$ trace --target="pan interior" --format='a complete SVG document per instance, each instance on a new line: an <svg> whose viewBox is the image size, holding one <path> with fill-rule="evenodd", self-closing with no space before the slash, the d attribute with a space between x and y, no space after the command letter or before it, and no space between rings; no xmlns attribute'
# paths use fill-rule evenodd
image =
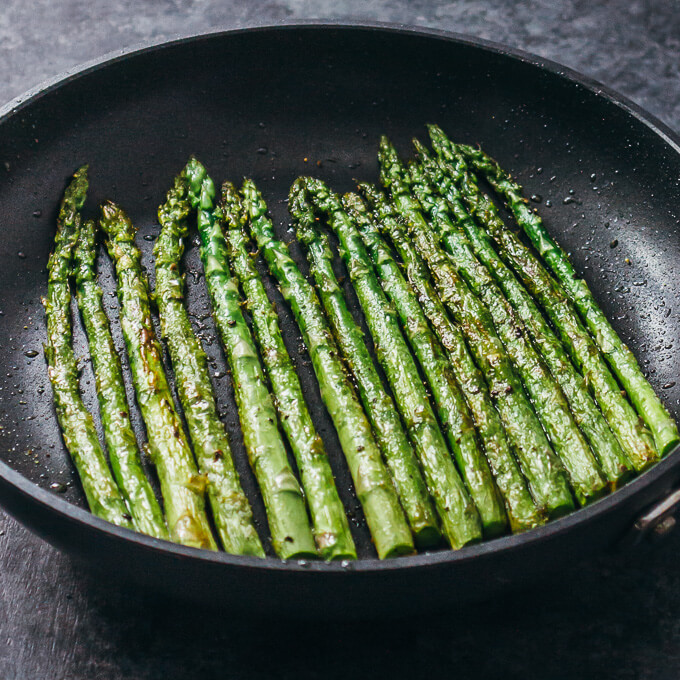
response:
<svg viewBox="0 0 680 680"><path fill-rule="evenodd" d="M196 154L217 181L253 177L265 195L281 238L291 241L285 200L291 183L299 174L314 174L339 191L351 190L357 181L377 181L376 150L378 135L387 132L404 154L410 153L410 137L426 138L424 123L437 121L455 140L481 144L523 182L550 229L570 253L616 329L638 357L651 382L677 420L680 413L680 354L675 350L680 331L680 239L678 235L680 196L680 155L655 132L604 97L531 64L467 44L404 33L337 28L264 31L200 38L127 57L51 89L0 123L0 216L3 232L0 247L0 459L38 485L84 508L84 499L57 427L42 349L45 333L40 299L46 289L45 265L52 243L57 204L69 175L82 163L90 163L91 188L86 211L94 216L98 203L109 197L123 205L139 229L139 240L150 275L157 206L190 154ZM190 310L211 361L221 411L232 438L235 459L262 532L266 533L264 511L244 453L229 376L210 316L195 243L186 252ZM294 322L271 281L267 280L315 420L324 439L362 556L375 556L332 425L321 403L311 367ZM100 270L108 310L115 320L117 308L110 263L101 255ZM97 414L91 365L83 359L82 385L87 405ZM74 316L77 354L88 357L80 321ZM133 419L141 441L145 440L137 408L132 406Z"/></svg>

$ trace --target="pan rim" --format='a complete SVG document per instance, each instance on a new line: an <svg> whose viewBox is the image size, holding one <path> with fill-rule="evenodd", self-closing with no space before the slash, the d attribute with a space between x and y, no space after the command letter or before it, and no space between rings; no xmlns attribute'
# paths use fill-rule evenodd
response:
<svg viewBox="0 0 680 680"><path fill-rule="evenodd" d="M595 80L557 62L509 46L468 35L431 28L383 22L360 21L352 22L320 19L307 21L293 20L275 24L253 24L233 29L223 28L208 32L173 36L146 42L111 52L79 65L44 81L0 107L0 126L43 97L69 83L122 61L204 40L216 40L242 34L299 30L317 31L321 30L374 31L391 34L430 38L454 43L489 52L527 64L585 89L623 110L657 135L680 155L680 136L660 120L629 99ZM282 561L277 558L263 559L197 549L154 538L110 523L38 486L4 462L0 460L0 478L39 505L50 510L62 519L103 533L113 540L120 540L146 550L167 556L269 571L298 571L308 573L348 573L347 565L335 562ZM469 561L488 554L505 553L547 538L555 538L568 532L575 526L613 511L628 498L641 492L675 468L679 445L652 468L612 494L571 514L525 533L506 536L456 550L445 550L382 561L374 558L360 559L351 563L351 572L367 573L431 567Z"/></svg>

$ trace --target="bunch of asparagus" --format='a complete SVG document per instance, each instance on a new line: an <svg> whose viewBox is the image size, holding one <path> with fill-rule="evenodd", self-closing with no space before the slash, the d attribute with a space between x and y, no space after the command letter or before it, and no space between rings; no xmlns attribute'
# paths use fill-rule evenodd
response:
<svg viewBox="0 0 680 680"><path fill-rule="evenodd" d="M380 187L361 183L357 192L339 196L317 178L299 177L290 190L289 212L309 264L309 279L276 235L261 193L250 179L239 189L225 181L219 201L205 168L194 158L181 170L158 213L160 232L154 248L156 284L152 297L135 240L135 228L119 206L106 202L98 222L116 270L121 323L132 379L161 493L160 503L147 476L130 420L120 360L111 333L95 271L97 226L80 215L87 191L87 167L77 171L63 198L48 273L46 352L58 419L93 514L153 536L197 547L261 557L266 553L237 473L226 429L220 420L206 357L187 312L181 260L192 218L200 235L200 254L218 332L230 367L246 453L265 506L272 549L280 558L356 559L357 553L323 442L318 435L255 258L260 254L294 316L308 352L324 404L333 423L379 558L383 559L437 546L443 539L453 549L504 533L525 531L597 499L658 460L680 442L677 427L588 290L509 174L481 150L453 143L438 126L429 126L432 149L415 140L415 158L406 164L386 137L379 142ZM108 459L80 395L76 361L71 344L69 279L75 281L78 305L90 346ZM333 234L371 338L366 338L347 301L327 231ZM169 352L186 431L170 390L152 314L152 301L156 302L162 338ZM533 248L522 240L479 186L481 177L504 202Z"/></svg>

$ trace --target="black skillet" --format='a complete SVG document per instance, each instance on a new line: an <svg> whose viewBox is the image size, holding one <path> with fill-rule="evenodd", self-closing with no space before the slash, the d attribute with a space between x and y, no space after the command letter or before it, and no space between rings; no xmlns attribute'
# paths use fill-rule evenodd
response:
<svg viewBox="0 0 680 680"><path fill-rule="evenodd" d="M619 96L555 64L506 48L439 32L386 27L312 24L236 31L189 38L106 59L41 88L2 110L0 117L0 216L4 236L0 242L0 499L8 511L54 545L115 578L240 611L330 616L431 609L466 599L487 597L511 585L558 572L560 566L609 549L623 538L666 529L676 496L670 495L680 473L678 451L613 495L537 530L462 549L380 562L376 559L330 423L317 394L310 367L285 306L278 304L289 340L351 516L362 559L353 564L283 563L274 558L261 561L180 547L114 527L88 514L56 423L41 348L45 331L39 297L45 292L45 265L52 241L56 205L69 174L83 162L91 163L90 213L105 196L121 202L140 229L139 241L148 257L156 230L155 211L174 175L194 152L218 180L252 176L262 188L283 238L290 239L284 200L292 180L301 173L315 173L341 191L353 188L354 179L376 180L376 138L385 131L406 154L412 135L425 136L424 122L437 121L457 140L481 144L517 175L534 197L552 233L568 248L615 326L640 359L649 378L675 417L680 416L680 356L675 347L680 330L679 139L675 134ZM244 483L265 536L263 512L242 448L229 380L207 313L203 284L199 274L189 277L191 306L214 365L219 396ZM84 363L83 382L87 403L96 409L90 367ZM112 292L111 268L103 256L100 263L104 288ZM194 248L186 259L187 270L199 272ZM86 356L81 328L76 326L77 351ZM116 302L107 297L114 319Z"/></svg>

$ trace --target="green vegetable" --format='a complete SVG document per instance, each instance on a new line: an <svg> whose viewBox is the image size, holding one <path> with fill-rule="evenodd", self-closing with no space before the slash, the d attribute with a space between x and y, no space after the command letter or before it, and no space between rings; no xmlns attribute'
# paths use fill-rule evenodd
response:
<svg viewBox="0 0 680 680"><path fill-rule="evenodd" d="M131 424L120 359L114 344L108 320L102 303L102 291L96 279L96 231L94 222L88 221L82 225L74 253L74 271L77 288L77 297L79 309L88 338L102 423L112 471L129 509L135 528L139 531L155 537L167 539L168 535L164 515L142 466L140 454L135 434Z"/></svg>
<svg viewBox="0 0 680 680"><path fill-rule="evenodd" d="M476 255L486 266L527 328L536 346L542 354L552 374L558 382L569 402L570 408L578 425L588 440L607 479L614 488L629 477L633 468L587 389L585 382L570 360L566 350L538 308L533 298L497 254L487 233L477 225L464 208L460 194L451 177L446 174L438 163L418 141L414 140L423 172L430 182L429 187L436 188L448 201L448 205L473 247ZM412 166L412 174L419 172Z"/></svg>
<svg viewBox="0 0 680 680"><path fill-rule="evenodd" d="M317 284L317 290L336 342L352 374L384 460L391 472L401 503L414 535L417 547L424 548L436 545L441 539L437 516L426 485L421 473L415 453L403 427L397 410L391 397L384 387L368 349L362 332L349 311L345 297L332 269L332 255L325 236L319 233L318 237L305 241L311 272ZM296 221L298 236L306 232L306 220L313 219L309 206L301 205L298 199L290 202L290 209Z"/></svg>
<svg viewBox="0 0 680 680"><path fill-rule="evenodd" d="M173 366L176 384L199 469L206 481L206 488L214 522L223 547L228 553L264 557L264 550L254 526L251 507L243 491L235 468L225 427L219 418L205 353L193 330L184 302L184 281L179 268L184 247L183 240L188 232L187 219L191 209L188 193L186 176L184 172L175 179L173 188L168 191L165 203L159 207L158 216L161 230L154 247L156 279L155 297L159 310L161 333L168 347Z"/></svg>
<svg viewBox="0 0 680 680"><path fill-rule="evenodd" d="M530 210L519 186L495 161L481 151L460 145L459 149L478 171L482 173L493 187L506 201L517 221L559 281L590 330L598 345L638 411L652 432L659 452L664 455L676 446L680 440L677 426L643 374L634 356L621 340L600 308L584 280L578 277L565 252L550 236L539 215Z"/></svg>
<svg viewBox="0 0 680 680"><path fill-rule="evenodd" d="M277 416L253 339L241 309L241 300L237 281L232 277L227 265L227 246L220 224L220 216L213 208L214 186L205 169L197 160L191 159L186 168L190 199L197 212L197 221L201 242L201 256L216 323L231 369L245 446L262 494L268 517L273 546L278 556L285 559L316 556L316 548L307 515L303 493L291 467L277 421Z"/></svg>
<svg viewBox="0 0 680 680"><path fill-rule="evenodd" d="M453 368L435 334L431 328L412 288L401 272L397 263L380 235L367 207L360 197L355 194L346 194L343 198L343 206L359 231L370 256L376 273L384 290L392 302L399 316L402 328L422 369L437 407L439 418L450 448L454 453L458 468L477 507L484 526L485 535L501 534L505 528L507 521L502 500L482 448L477 438L473 421L462 391L457 381Z"/></svg>
<svg viewBox="0 0 680 680"><path fill-rule="evenodd" d="M44 350L53 392L56 412L66 447L78 472L90 510L98 517L127 528L134 528L128 510L109 469L105 455L100 444L91 414L87 410L80 395L77 362L72 346L69 279L74 247L77 241L82 219L79 211L84 203L88 187L87 166L82 166L74 175L63 196L58 215L54 249L48 261L48 294L42 301L46 313L47 341Z"/></svg>
<svg viewBox="0 0 680 680"><path fill-rule="evenodd" d="M514 233L507 229L490 199L480 190L467 168L464 160L438 128L431 127L430 131L435 149L440 156L445 171L458 183L460 191L470 211L492 236L500 254L521 280L529 291L537 300L552 322L582 375L587 377L587 384L600 407L604 416L630 461L638 471L646 468L659 458L647 429L623 395L592 338L581 323L568 297L539 261Z"/></svg>
<svg viewBox="0 0 680 680"><path fill-rule="evenodd" d="M354 482L355 490L364 512L378 555L381 559L411 553L413 549L413 541L390 476L383 463L368 421L341 362L337 347L329 330L318 299L313 289L289 254L285 244L276 239L271 221L266 217L266 205L252 182L243 186L244 203L251 220L250 229L273 275L279 282L281 293L292 309L308 350L320 388L321 396L333 421Z"/></svg>
<svg viewBox="0 0 680 680"><path fill-rule="evenodd" d="M446 351L471 410L476 428L485 448L487 459L493 471L497 485L504 497L508 516L513 531L523 531L538 525L544 521L529 492L524 478L515 460L499 414L494 407L492 399L482 373L473 360L461 331L451 320L435 289L425 264L405 232L393 205L385 199L384 194L371 185L361 183L360 189L373 208L378 229L391 239L402 261L404 269L422 308ZM494 387L494 398L498 400L515 398L496 383L490 382ZM502 414L512 410L500 408Z"/></svg>
<svg viewBox="0 0 680 680"><path fill-rule="evenodd" d="M253 324L254 333L269 377L281 423L295 457L311 515L315 538L321 555L326 559L356 559L356 552L343 506L337 491L333 475L322 440L317 433L306 404L300 383L283 340L276 312L268 297L254 262L247 249L247 238L244 230L247 220L240 196L232 183L225 182L222 188L222 208L230 267L239 279Z"/></svg>
<svg viewBox="0 0 680 680"><path fill-rule="evenodd" d="M395 206L402 217L417 248L428 264L440 296L468 336L468 343L478 363L491 378L492 394L499 390L514 397L496 402L499 409L512 408L503 419L507 429L512 428L513 434L508 433L515 446L523 471L529 482L531 491L539 506L545 509L550 517L561 515L573 509L573 503L563 466L553 451L520 381L515 372L507 351L497 334L490 312L470 290L458 273L449 255L442 250L409 190L390 160L381 156L381 180L390 189Z"/></svg>
<svg viewBox="0 0 680 680"><path fill-rule="evenodd" d="M458 211L452 215L445 199L434 192L414 166L415 180L410 184L418 201L429 215L433 231L451 255L459 273L490 311L494 324L526 387L538 415L569 475L572 487L579 502L584 504L603 495L606 485L595 457L575 422L563 393L555 379L548 369L526 332L526 328L488 270L476 257L469 240L460 224L471 219L461 204L457 205ZM404 168L399 165L406 185L412 180Z"/></svg>
<svg viewBox="0 0 680 680"><path fill-rule="evenodd" d="M373 339L376 355L384 370L421 465L440 517L444 534L454 549L481 538L480 517L455 467L429 401L415 362L401 333L394 311L389 305L372 268L371 261L353 224L343 209L340 199L320 181L312 178L300 178L294 184L289 197L289 207L295 219L298 238L307 245L314 243L320 236L316 228L312 205L327 217L328 222L340 240L340 252L362 308ZM319 289L329 284L338 286L330 266L322 271L323 262L315 259L313 271ZM490 528L497 531L498 514L490 513ZM503 510L498 503L502 519Z"/></svg>
<svg viewBox="0 0 680 680"><path fill-rule="evenodd" d="M158 472L170 537L173 541L194 547L217 549L205 511L203 486L179 417L175 409L162 362L162 351L154 331L150 308L148 283L141 265L141 254L135 243L135 230L130 220L118 206L111 202L105 202L101 207L100 225L107 235L106 246L116 268L120 309L120 321L126 346L137 399L146 427L151 458Z"/></svg>

